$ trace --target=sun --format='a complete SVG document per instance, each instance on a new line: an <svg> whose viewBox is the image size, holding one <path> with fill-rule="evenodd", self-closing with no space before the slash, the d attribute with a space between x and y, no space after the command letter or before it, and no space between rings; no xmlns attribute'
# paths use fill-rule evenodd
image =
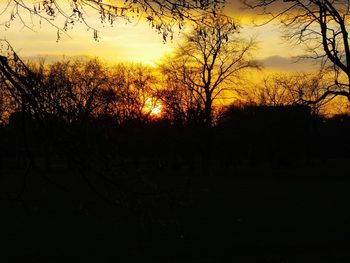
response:
<svg viewBox="0 0 350 263"><path fill-rule="evenodd" d="M151 108L151 112L150 115L153 116L160 116L162 113L162 105L160 104L158 105L156 105L152 110Z"/></svg>
<svg viewBox="0 0 350 263"><path fill-rule="evenodd" d="M159 118L157 117L161 117L162 113L162 109L163 107L162 103L158 100L154 98L147 98L145 102L144 112L148 114L150 115L148 116Z"/></svg>

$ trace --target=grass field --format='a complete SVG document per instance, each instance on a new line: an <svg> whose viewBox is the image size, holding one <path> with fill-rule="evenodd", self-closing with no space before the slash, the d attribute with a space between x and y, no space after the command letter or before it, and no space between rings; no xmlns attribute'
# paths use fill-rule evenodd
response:
<svg viewBox="0 0 350 263"><path fill-rule="evenodd" d="M99 199L70 174L52 173L49 177L68 189L62 190L34 174L28 176L27 187L20 200L11 200L9 189L20 182L20 174L3 171L1 178L2 192L1 205L2 209L1 238L4 243L1 248L0 258L1 262L12 262L21 257L27 262L172 262L298 262L350 262L350 173L347 177L347 161L341 161L343 166L336 162L320 163L305 167L283 168L274 169L261 167L247 168L233 168L226 173L218 168L214 169L211 177L192 176L183 171L180 176L144 174L143 179L155 185L161 193L166 193L152 207L151 220L147 222L141 219L125 219Z"/></svg>

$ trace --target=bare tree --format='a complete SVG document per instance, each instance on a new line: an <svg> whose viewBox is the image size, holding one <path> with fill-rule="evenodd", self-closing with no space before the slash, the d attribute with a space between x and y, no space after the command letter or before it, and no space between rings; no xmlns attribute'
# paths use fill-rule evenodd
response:
<svg viewBox="0 0 350 263"><path fill-rule="evenodd" d="M121 64L111 69L110 84L116 94L116 98L114 106L114 110L119 123L130 121L138 122L147 121L151 114L154 105L150 105L155 98L155 87L157 84L157 79L151 67L140 65L142 64Z"/></svg>
<svg viewBox="0 0 350 263"><path fill-rule="evenodd" d="M349 1L337 0L292 0L288 1L274 0L244 0L243 2L249 7L255 9L261 9L265 15L271 16L267 22L274 21L279 21L284 29L285 36L288 40L305 46L309 52L308 58L321 59L323 68L328 67L333 73L333 77L328 85L324 86L324 92L313 100L306 99L305 102L312 103L317 103L325 99L333 98L336 96L343 96L350 100L350 53L349 38L348 34L349 26L350 5Z"/></svg>
<svg viewBox="0 0 350 263"><path fill-rule="evenodd" d="M88 14L95 14L97 10L101 22L113 25L119 18L129 21L134 20L146 19L153 28L162 33L165 41L170 35L171 39L173 35L172 27L177 24L181 29L186 19L194 21L200 18L203 11L216 10L221 9L226 0L191 0L187 1L177 0L115 0L111 1L107 0L66 0L62 1L56 0L40 0L35 2L27 0L5 0L0 5L1 16L6 16L3 20L3 25L9 28L14 20L19 20L23 26L33 30L34 23L32 18L39 17L40 20L44 20L58 29L56 37L60 38L60 33L64 33L70 28L78 23L82 23L92 30L95 38L98 38L98 31L93 27ZM58 22L63 21L62 27Z"/></svg>
<svg viewBox="0 0 350 263"><path fill-rule="evenodd" d="M151 115L156 98L155 91L157 80L152 68L138 64L125 65L121 64L113 68L109 68L96 59L84 60L65 60L48 65L41 63L37 64L33 63L27 65L17 57L8 44L3 43L5 49L9 49L9 54L1 60L0 69L4 91L20 107L25 106L27 112L36 118L42 120L49 116L54 116L68 123L79 121L89 121L101 115L108 115L120 123L127 120L138 121L147 120Z"/></svg>
<svg viewBox="0 0 350 263"><path fill-rule="evenodd" d="M265 79L262 87L259 86L251 92L249 92L254 94L248 94L250 101L256 103L257 105L276 106L299 105L304 104L304 100L311 101L315 101L325 92L324 87L327 82L326 76L321 72L316 74L296 73L292 75L285 75L277 74ZM325 112L325 106L328 102L329 99L325 100L319 101L310 105L312 114L317 115Z"/></svg>
<svg viewBox="0 0 350 263"><path fill-rule="evenodd" d="M167 88L158 90L157 95L161 99L163 106L164 116L167 120L176 125L196 125L204 119L204 108L202 107L202 103L198 98L194 91L185 87L182 83L178 82L176 74L166 74L164 82Z"/></svg>
<svg viewBox="0 0 350 263"><path fill-rule="evenodd" d="M184 88L187 89L191 99L198 107L204 109L204 121L208 127L212 125L213 102L226 92L229 92L237 88L235 84L239 78L239 74L246 69L259 67L251 58L254 45L253 39L248 41L238 37L239 32L236 25L232 19L225 17L211 14L203 18L204 24L198 25L190 34L186 35L185 43L179 46L176 55L168 59L164 64L162 68L163 73L168 77L168 83L176 82Z"/></svg>
<svg viewBox="0 0 350 263"><path fill-rule="evenodd" d="M18 103L16 103L16 102L11 95L11 93L6 88L6 84L2 81L1 80L0 87L0 127L5 124L8 123L10 115L16 111L19 107Z"/></svg>
<svg viewBox="0 0 350 263"><path fill-rule="evenodd" d="M101 62L95 59L89 60L66 60L47 65L42 61L39 63L27 63L28 72L17 77L24 81L22 93L16 86L15 83L10 83L5 78L4 80L7 84L7 88L19 104L28 103L27 108L32 113L42 112L42 117L55 116L69 123L77 120L90 119L97 116L101 112L107 101L100 101L100 97L103 97L109 87L107 77L107 68ZM36 102L36 105L27 101L22 99L27 97Z"/></svg>

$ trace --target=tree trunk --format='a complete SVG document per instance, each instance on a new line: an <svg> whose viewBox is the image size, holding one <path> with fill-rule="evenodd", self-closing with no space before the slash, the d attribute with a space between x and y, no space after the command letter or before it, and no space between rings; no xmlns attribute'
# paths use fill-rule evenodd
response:
<svg viewBox="0 0 350 263"><path fill-rule="evenodd" d="M209 97L205 103L205 122L203 132L203 144L202 151L203 149L202 158L202 175L207 176L211 175L211 170L212 148L212 101Z"/></svg>
<svg viewBox="0 0 350 263"><path fill-rule="evenodd" d="M207 99L207 101L205 103L205 124L207 128L212 126L212 101L211 99Z"/></svg>

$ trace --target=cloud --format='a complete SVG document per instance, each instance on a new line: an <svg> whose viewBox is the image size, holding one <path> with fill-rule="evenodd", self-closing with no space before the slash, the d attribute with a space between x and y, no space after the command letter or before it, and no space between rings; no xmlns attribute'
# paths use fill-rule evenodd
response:
<svg viewBox="0 0 350 263"><path fill-rule="evenodd" d="M43 61L46 63L44 64L49 64L65 60L87 60L92 57L85 55L73 55L61 54L63 55L55 54L37 54L39 55L29 56L24 56L22 59L25 61L31 61L38 62Z"/></svg>
<svg viewBox="0 0 350 263"><path fill-rule="evenodd" d="M261 12L265 9L263 7L259 8L255 8L253 9L248 7L248 5L244 4L244 0L227 0L226 3L225 7L225 11L233 13L244 11L244 12L256 14L263 13ZM293 4L283 1L271 1L271 4L267 5L268 6L268 10L269 12L278 13L287 8L291 6ZM255 5L260 2L263 2L260 0L246 0L245 2L248 4Z"/></svg>
<svg viewBox="0 0 350 263"><path fill-rule="evenodd" d="M225 5L224 12L228 15L232 17L240 22L240 24L249 25L257 24L260 25L264 24L272 18L271 14L275 15L280 13L289 8L293 4L287 1L273 1L266 7L266 11L263 7L255 8L251 8L247 5L243 3L244 0L227 0ZM261 0L245 0L247 3L255 4L262 1ZM274 23L278 22L276 20Z"/></svg>
<svg viewBox="0 0 350 263"><path fill-rule="evenodd" d="M20 31L16 28L12 28L8 31L2 31L0 26L0 37L8 40L20 57L25 57L35 61L39 56L43 57L47 56L46 62L52 62L63 57L63 54L71 58L83 56L92 57L98 57L109 62L127 62L125 61L139 62L154 65L162 56L171 51L176 44L169 41L164 45L162 37L146 23L141 22L137 24L121 24L112 28L101 29L101 40L95 41L90 33L82 25L78 25L69 31L71 36L70 38L63 35L61 40L57 42L56 32L50 27L44 27L36 32L33 32L25 29Z"/></svg>
<svg viewBox="0 0 350 263"><path fill-rule="evenodd" d="M319 64L318 61L306 59L302 59L301 57L284 57L276 55L277 56L270 56L260 60L258 60L265 68L266 69L282 71L310 71L315 70L319 68Z"/></svg>

